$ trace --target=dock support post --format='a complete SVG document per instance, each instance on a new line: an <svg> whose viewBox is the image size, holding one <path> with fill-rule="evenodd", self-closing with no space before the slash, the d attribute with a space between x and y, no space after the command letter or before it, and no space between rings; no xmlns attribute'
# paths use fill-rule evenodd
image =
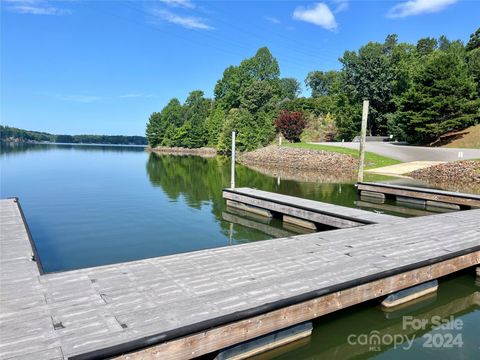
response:
<svg viewBox="0 0 480 360"><path fill-rule="evenodd" d="M358 182L362 182L363 180L363 173L365 153L365 145L366 133L368 114L369 104L369 100L364 100L363 103L362 121L361 128L361 132L359 152L360 152L359 161L358 178Z"/></svg>
<svg viewBox="0 0 480 360"><path fill-rule="evenodd" d="M301 227L308 229L315 230L317 230L315 223L302 219L287 215L283 215L283 221L284 223L288 223Z"/></svg>
<svg viewBox="0 0 480 360"><path fill-rule="evenodd" d="M253 213L267 218L271 218L273 217L272 213L268 210L254 206L249 205L235 201L227 199L226 204L229 207L235 208L241 210Z"/></svg>
<svg viewBox="0 0 480 360"><path fill-rule="evenodd" d="M392 308L406 303L410 301L415 300L426 295L433 293L438 290L438 280L433 280L405 289L401 290L395 293L391 294L385 298L381 304L385 308Z"/></svg>
<svg viewBox="0 0 480 360"><path fill-rule="evenodd" d="M373 198L384 200L385 200L386 197L385 194L379 192L375 192L362 190L360 193L361 198L362 197Z"/></svg>
<svg viewBox="0 0 480 360"><path fill-rule="evenodd" d="M239 360L246 359L253 356L293 342L310 336L312 332L313 327L311 322L307 322L277 331L245 342L225 349L219 352L219 353L215 358L215 360Z"/></svg>
<svg viewBox="0 0 480 360"><path fill-rule="evenodd" d="M235 155L236 151L235 147L236 139L236 132L234 131L232 131L232 136L231 155L231 188L234 189L235 187Z"/></svg>

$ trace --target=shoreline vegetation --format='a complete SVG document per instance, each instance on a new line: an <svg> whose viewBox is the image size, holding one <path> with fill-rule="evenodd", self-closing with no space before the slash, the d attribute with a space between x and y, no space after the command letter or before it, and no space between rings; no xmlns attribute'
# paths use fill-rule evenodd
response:
<svg viewBox="0 0 480 360"><path fill-rule="evenodd" d="M94 145L136 145L147 146L147 139L142 136L110 135L60 135L43 132L33 131L12 127L0 125L0 141L5 142L16 143L20 142L35 143L73 144Z"/></svg>
<svg viewBox="0 0 480 360"><path fill-rule="evenodd" d="M397 140L419 145L429 145L446 134L460 132L480 123L478 109L480 105L480 28L472 33L468 42L451 40L444 36L438 38L424 37L415 43L401 42L396 34L389 34L383 42L369 42L354 50L347 50L339 59L341 66L340 70L322 71L313 69L303 80L310 94L302 94L300 79L282 77L279 63L267 47L262 47L251 57L227 67L213 89L213 97L206 96L202 88L191 91L185 99L172 98L163 108L154 109L146 125L146 136L150 146L185 147L189 148L214 147L220 154L230 153L230 135L232 130L237 131L237 149L242 152L268 146L280 131L286 140L313 142L352 140L359 133L362 114L362 101L366 98L370 101L367 130L370 135L392 137Z"/></svg>

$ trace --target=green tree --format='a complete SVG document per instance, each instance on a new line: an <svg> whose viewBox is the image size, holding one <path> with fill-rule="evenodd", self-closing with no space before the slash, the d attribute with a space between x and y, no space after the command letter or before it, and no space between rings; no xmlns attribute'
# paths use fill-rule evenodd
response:
<svg viewBox="0 0 480 360"><path fill-rule="evenodd" d="M287 99L292 100L298 97L299 94L301 90L300 86L301 86L299 81L297 79L293 78L281 78L280 80L279 78L280 95L280 99Z"/></svg>
<svg viewBox="0 0 480 360"><path fill-rule="evenodd" d="M397 44L397 35L389 35L383 44L371 42L361 47L358 52L347 51L340 60L343 65L343 77L345 85L350 86L353 91L354 98L356 103L361 103L363 99L368 99L370 104L368 128L371 135L387 135L389 114L394 113L397 109L395 98L406 90L409 86L409 78L410 70L406 63L413 58L413 47L406 44Z"/></svg>
<svg viewBox="0 0 480 360"><path fill-rule="evenodd" d="M423 38L418 40L416 47L417 52L419 56L425 56L431 54L436 49L438 45L438 41L434 38L426 37L428 38Z"/></svg>
<svg viewBox="0 0 480 360"><path fill-rule="evenodd" d="M150 117L146 129L146 135L148 143L152 147L156 147L162 143L164 134L166 129L164 127L165 124L163 123L161 118L161 114L155 111Z"/></svg>
<svg viewBox="0 0 480 360"><path fill-rule="evenodd" d="M464 128L478 122L480 114L479 112L480 102L476 94L476 85L472 75L469 71L463 56L458 54L458 48L451 51L437 51L430 55L415 77L413 86L405 93L400 102L400 110L396 116L398 125L408 141L425 143L433 140L445 132Z"/></svg>
<svg viewBox="0 0 480 360"><path fill-rule="evenodd" d="M236 140L236 146L238 151L247 151L255 149L261 145L265 145L267 140L264 138L266 131L263 129L266 125L264 121L260 121L248 111L244 109L231 109L227 115L219 139L218 150L223 153L229 153L231 150L231 134L234 129L237 133ZM273 126L271 122L269 126Z"/></svg>
<svg viewBox="0 0 480 360"><path fill-rule="evenodd" d="M208 140L208 134L205 125L206 120L209 115L211 107L211 100L204 97L203 91L195 90L190 93L185 102L183 111L184 121L184 125L182 130L183 136L187 137L181 146L192 148L198 148L206 145Z"/></svg>
<svg viewBox="0 0 480 360"><path fill-rule="evenodd" d="M331 95L333 91L333 86L335 82L339 80L339 73L336 71L329 71L325 72L321 71L312 71L306 76L305 83L308 88L310 88L312 97L318 97L322 96Z"/></svg>
<svg viewBox="0 0 480 360"><path fill-rule="evenodd" d="M242 92L242 82L245 82L247 80L245 77L242 79L240 68L237 66L229 66L223 73L222 79L218 80L214 90L215 100L226 110L233 108L238 108L240 105L240 99Z"/></svg>
<svg viewBox="0 0 480 360"><path fill-rule="evenodd" d="M475 49L479 49L480 47L480 28L478 28L475 32L470 35L470 37L469 41L466 46L466 50L469 51L471 51Z"/></svg>
<svg viewBox="0 0 480 360"><path fill-rule="evenodd" d="M272 98L274 95L274 90L272 86L266 81L254 81L246 88L242 95L241 100L241 107L249 111L253 114L264 108Z"/></svg>
<svg viewBox="0 0 480 360"><path fill-rule="evenodd" d="M468 65L470 72L474 79L477 85L477 91L480 97L480 48L476 48L476 49L469 51L466 56Z"/></svg>
<svg viewBox="0 0 480 360"><path fill-rule="evenodd" d="M218 139L223 127L223 123L226 117L226 112L222 107L215 104L214 108L206 120L206 124L205 125L207 133L207 145L209 146L216 147L218 143Z"/></svg>
<svg viewBox="0 0 480 360"><path fill-rule="evenodd" d="M240 67L244 72L251 80L268 81L272 81L278 79L280 72L279 66L277 60L273 56L267 47L261 47L256 53L254 57L245 60L241 62Z"/></svg>

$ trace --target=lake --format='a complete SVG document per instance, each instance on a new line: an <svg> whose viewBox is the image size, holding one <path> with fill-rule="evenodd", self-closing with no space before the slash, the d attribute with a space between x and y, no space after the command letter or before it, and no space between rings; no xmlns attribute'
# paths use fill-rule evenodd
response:
<svg viewBox="0 0 480 360"><path fill-rule="evenodd" d="M22 144L13 146L4 146L1 155L2 168L1 197L19 197L40 256L45 272L60 271L172 254L189 251L268 239L276 236L224 220L225 202L222 198L222 188L230 186L230 162L226 157L204 158L196 156L182 156L149 154L141 147ZM236 181L238 187L246 186L348 206L354 206L357 199L356 191L352 183L312 183L283 180L266 176L238 164ZM270 227L281 229L281 223L273 220Z"/></svg>
<svg viewBox="0 0 480 360"><path fill-rule="evenodd" d="M195 250L271 239L286 231L277 219L265 224L261 219L249 218L240 213L227 212L221 189L230 185L230 161L221 157L209 158L148 154L142 147L18 144L13 146L2 145L0 197L19 197L45 272L60 271L159 256ZM414 330L402 328L402 313L385 313L374 303L365 304L315 320L313 335L306 343L299 343L259 356L257 360L276 359L338 359L353 358L400 359L407 355L402 346L384 345L374 348L360 344L360 335L377 331L380 335L397 334L415 337L408 355L410 360L434 357L441 359L478 359L480 324L479 288L472 273L464 273L442 280L437 296L418 303L407 314L427 319L435 314L445 318L453 315L462 321L462 346L449 348L425 347L425 336L433 336L441 330L426 329ZM353 182L324 183L320 182L302 182L271 177L238 165L236 182L238 187L245 186L353 207L360 206ZM265 227L245 226L245 219Z"/></svg>

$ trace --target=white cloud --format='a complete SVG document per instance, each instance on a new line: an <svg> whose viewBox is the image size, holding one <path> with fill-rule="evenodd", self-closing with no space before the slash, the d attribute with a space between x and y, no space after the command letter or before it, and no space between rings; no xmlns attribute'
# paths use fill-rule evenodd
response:
<svg viewBox="0 0 480 360"><path fill-rule="evenodd" d="M459 0L410 0L398 4L392 7L387 14L387 17L394 18L400 18L417 15L428 13L432 13L442 11L447 7L457 2Z"/></svg>
<svg viewBox="0 0 480 360"><path fill-rule="evenodd" d="M334 13L339 13L348 10L349 6L349 0L333 0L332 3L336 5L335 10L334 8Z"/></svg>
<svg viewBox="0 0 480 360"><path fill-rule="evenodd" d="M169 6L176 7L180 7L192 9L196 7L194 3L192 1L188 0L159 0L162 2L168 5Z"/></svg>
<svg viewBox="0 0 480 360"><path fill-rule="evenodd" d="M266 20L274 24L280 24L280 20L278 18L271 16L265 16L265 20Z"/></svg>
<svg viewBox="0 0 480 360"><path fill-rule="evenodd" d="M23 14L40 15L64 15L72 13L70 10L61 8L51 5L51 2L44 0L3 0L7 5L6 10L13 13Z"/></svg>
<svg viewBox="0 0 480 360"><path fill-rule="evenodd" d="M214 28L206 23L205 19L197 17L191 16L184 16L176 14L166 10L154 9L151 13L157 18L174 24L179 25L185 28L197 30L213 30Z"/></svg>
<svg viewBox="0 0 480 360"><path fill-rule="evenodd" d="M294 10L293 17L294 19L311 23L322 27L328 30L334 30L338 27L335 18L335 17L329 7L324 3L318 3L311 7L307 8L303 7L298 7Z"/></svg>

